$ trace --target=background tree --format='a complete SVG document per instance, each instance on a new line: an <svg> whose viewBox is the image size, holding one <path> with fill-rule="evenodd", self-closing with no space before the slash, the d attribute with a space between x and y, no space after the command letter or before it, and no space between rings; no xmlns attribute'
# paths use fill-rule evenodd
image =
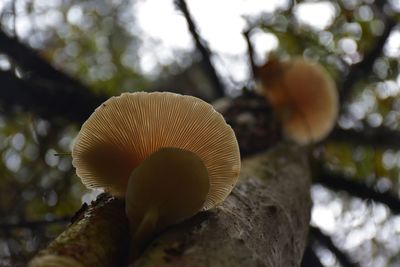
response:
<svg viewBox="0 0 400 267"><path fill-rule="evenodd" d="M1 105L0 128L2 161L0 165L0 265L22 265L50 240L57 236L84 201L93 200L95 193L86 191L75 176L68 157L53 155L59 152L68 152L80 125L98 104L109 96L132 90L169 90L194 95L211 102L224 95L240 95L254 88L248 54L253 54L254 64L262 64L271 54L283 58L301 55L318 61L325 66L336 80L341 94L341 113L335 130L326 140L311 148L313 167L313 186L310 192L314 203L306 261L325 266L394 266L399 263L399 170L400 166L399 141L399 85L398 72L400 49L399 32L397 25L399 6L396 1L355 1L343 0L314 3L307 1L278 1L274 7L270 7L271 1L255 11L251 7L252 0L222 5L204 1L203 5L211 17L201 18L200 6L193 1L169 3L169 8L139 1L116 0L112 1L61 1L15 0L0 2L0 85L0 101ZM252 109L238 99L226 113L227 121L234 125L248 117L244 110L257 119L250 132L259 134L258 143L248 137L249 129L238 126L242 152L247 155L266 149L271 143L261 143L263 135L275 132L256 107ZM177 20L174 38L181 40L177 33L185 31L189 34L188 45L166 45L161 37L155 38L149 29L143 29L143 13L153 21L156 29L162 27L163 22L156 15L160 8ZM223 25L227 36L232 29L239 32L223 49L214 43L205 26L215 12L222 19L213 26ZM254 50L232 51L235 44L246 40L239 31L244 31ZM236 16L244 23L223 24L224 19L228 21L236 4L245 12ZM323 15L313 22L308 19L319 14Z"/></svg>

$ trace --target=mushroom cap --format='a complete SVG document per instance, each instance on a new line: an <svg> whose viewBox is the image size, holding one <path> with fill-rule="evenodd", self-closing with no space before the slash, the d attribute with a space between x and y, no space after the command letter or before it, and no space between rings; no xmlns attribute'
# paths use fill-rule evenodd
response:
<svg viewBox="0 0 400 267"><path fill-rule="evenodd" d="M178 148L195 153L204 163L209 175L210 189L203 207L204 210L211 208L223 201L230 192L237 181L240 170L240 159L239 148L233 131L230 126L226 124L222 116L209 104L199 99L194 97L165 92L139 92L135 93L124 93L120 96L111 98L100 105L83 125L77 137L72 151L73 163L77 174L88 188L101 188L118 197L124 197L129 178L134 169L153 153L163 148Z"/></svg>
<svg viewBox="0 0 400 267"><path fill-rule="evenodd" d="M285 135L292 140L300 144L306 144L319 141L328 135L334 126L338 115L339 107L337 90L334 81L324 69L318 63L307 61L301 58L297 58L289 62L283 62L279 65L274 61L272 65L265 64L260 70L260 78L264 93L271 104L280 117Z"/></svg>

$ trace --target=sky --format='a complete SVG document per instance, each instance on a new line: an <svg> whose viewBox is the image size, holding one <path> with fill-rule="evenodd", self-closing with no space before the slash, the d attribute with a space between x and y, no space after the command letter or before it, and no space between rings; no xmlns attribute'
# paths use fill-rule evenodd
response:
<svg viewBox="0 0 400 267"><path fill-rule="evenodd" d="M211 51L218 55L213 57L213 62L218 71L225 76L229 76L230 80L239 83L244 82L249 75L248 63L246 60L247 46L242 33L249 28L246 17L263 13L272 13L278 8L285 8L289 2L285 0L270 0L266 1L256 0L204 0L200 1L194 0L187 0L188 7L198 27L200 34L208 44ZM138 2L134 10L137 15L137 20L140 27L146 35L144 47L153 47L145 45L148 42L157 43L155 48L141 51L141 66L144 71L150 73L156 70L156 62L167 64L176 59L172 50L177 49L189 50L193 48L193 43L183 16L174 8L172 1L147 0ZM335 14L334 6L329 1L321 1L317 3L305 3L297 5L294 11L297 20L302 24L321 30L325 28L333 21ZM262 62L268 52L277 48L279 44L278 39L272 34L259 31L254 31L251 38L255 48L258 61Z"/></svg>

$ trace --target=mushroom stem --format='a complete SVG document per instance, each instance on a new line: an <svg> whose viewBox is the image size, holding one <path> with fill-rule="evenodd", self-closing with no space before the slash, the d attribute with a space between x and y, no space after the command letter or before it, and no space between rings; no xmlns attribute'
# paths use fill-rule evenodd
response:
<svg viewBox="0 0 400 267"><path fill-rule="evenodd" d="M154 232L159 218L159 211L157 207L150 207L146 212L144 216L137 229L131 229L131 233L132 237L131 242L131 252L130 254L132 258L130 259L132 260L138 257L145 244L146 240L148 240Z"/></svg>
<svg viewBox="0 0 400 267"><path fill-rule="evenodd" d="M199 157L193 152L177 148L162 148L151 155L132 171L128 183L128 188L126 194L126 213L130 223L131 239L131 260L135 259L151 239L152 235L160 232L170 225L176 224L184 220L189 218L201 210L205 202L210 186L207 168Z"/></svg>

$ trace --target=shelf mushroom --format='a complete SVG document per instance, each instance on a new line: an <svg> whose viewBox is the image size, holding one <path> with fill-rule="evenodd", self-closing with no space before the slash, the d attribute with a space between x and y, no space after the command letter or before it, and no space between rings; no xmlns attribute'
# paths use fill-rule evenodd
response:
<svg viewBox="0 0 400 267"><path fill-rule="evenodd" d="M126 211L130 224L133 246L136 251L151 235L169 225L177 223L192 216L201 210L207 210L222 202L232 190L238 178L240 170L240 157L238 145L233 130L225 122L222 116L207 103L194 97L164 92L151 93L140 92L136 93L125 93L118 97L113 97L101 104L83 125L76 139L72 152L73 161L77 174L88 188L102 188L114 196L126 199Z"/></svg>
<svg viewBox="0 0 400 267"><path fill-rule="evenodd" d="M337 89L333 80L325 70L318 63L305 60L301 58L296 58L288 62L282 62L276 59L272 59L258 69L257 75L263 92L278 116L282 124L285 135L290 139L299 144L304 145L317 142L327 136L334 126L338 115L339 106Z"/></svg>

